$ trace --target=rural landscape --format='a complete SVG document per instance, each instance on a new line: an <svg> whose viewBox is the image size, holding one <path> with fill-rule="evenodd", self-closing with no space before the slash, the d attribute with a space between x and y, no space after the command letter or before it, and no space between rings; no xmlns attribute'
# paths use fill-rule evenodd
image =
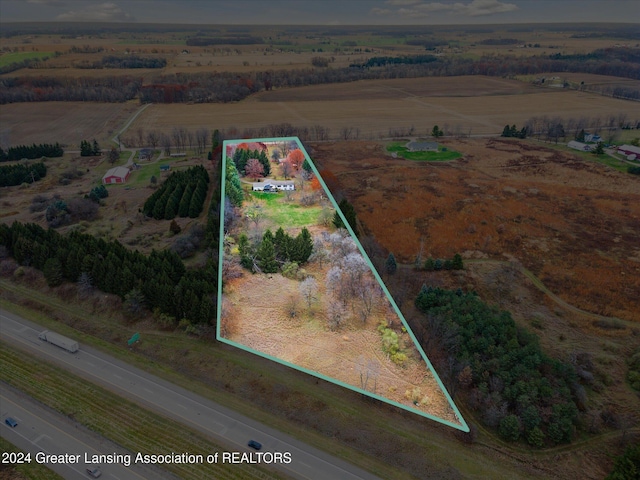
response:
<svg viewBox="0 0 640 480"><path fill-rule="evenodd" d="M640 465L640 30L637 23L519 23L452 25L265 25L132 23L121 21L4 22L0 26L0 261L2 452L13 454L59 449L76 440L100 452L254 452L256 441L264 453L292 451L292 463L166 463L135 471L142 478L194 478L575 479L637 479ZM9 478L50 479L87 475L84 465L8 463L0 471ZM103 379L78 365L113 358L104 372L136 372L136 380ZM50 344L46 330L78 342L73 353ZM143 378L156 378L162 390L133 391ZM381 2L388 15L420 2ZM117 464L95 464L105 478L118 475ZM44 429L47 422L58 425L56 434Z"/></svg>
<svg viewBox="0 0 640 480"><path fill-rule="evenodd" d="M227 211L220 241L224 246L220 303L219 338L321 377L392 402L405 408L465 429L442 389L409 334L404 320L389 301L370 263L358 249L358 245L330 201L331 194L322 187L321 181L298 141L275 140L225 142L225 195L232 205L220 207ZM269 172L253 157L266 158ZM395 269L393 259L389 265L389 272ZM253 177L261 182L246 183Z"/></svg>

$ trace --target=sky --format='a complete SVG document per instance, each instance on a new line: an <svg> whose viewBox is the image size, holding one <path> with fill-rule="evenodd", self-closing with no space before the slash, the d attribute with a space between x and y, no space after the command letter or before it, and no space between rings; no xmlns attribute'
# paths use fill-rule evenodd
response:
<svg viewBox="0 0 640 480"><path fill-rule="evenodd" d="M358 0L183 0L176 1L162 0L0 0L0 23L44 21L77 21L218 24L267 24L360 25L403 25L545 23L556 22L613 22L640 23L640 1L616 0Z"/></svg>

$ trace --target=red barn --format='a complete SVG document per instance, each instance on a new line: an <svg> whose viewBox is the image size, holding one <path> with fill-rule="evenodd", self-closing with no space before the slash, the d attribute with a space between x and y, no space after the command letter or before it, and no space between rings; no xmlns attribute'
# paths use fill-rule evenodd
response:
<svg viewBox="0 0 640 480"><path fill-rule="evenodd" d="M118 166L110 169L105 174L102 179L103 184L120 184L126 182L130 174L130 170L127 168L122 166Z"/></svg>

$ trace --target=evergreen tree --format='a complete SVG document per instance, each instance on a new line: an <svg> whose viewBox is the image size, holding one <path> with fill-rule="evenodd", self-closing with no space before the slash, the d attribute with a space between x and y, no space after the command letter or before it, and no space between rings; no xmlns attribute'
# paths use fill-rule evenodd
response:
<svg viewBox="0 0 640 480"><path fill-rule="evenodd" d="M44 264L43 272L49 286L53 287L61 285L63 281L62 269L62 265L57 258L49 258Z"/></svg>
<svg viewBox="0 0 640 480"><path fill-rule="evenodd" d="M303 227L302 231L298 235L292 243L291 250L288 256L288 260L301 264L307 262L313 250L313 239L310 233L306 227Z"/></svg>
<svg viewBox="0 0 640 480"><path fill-rule="evenodd" d="M93 141L92 148L92 154L93 156L97 156L101 155L101 150L99 145L95 138Z"/></svg>
<svg viewBox="0 0 640 480"><path fill-rule="evenodd" d="M82 140L80 144L80 155L83 156L92 156L93 154L93 150L90 143L86 140Z"/></svg>
<svg viewBox="0 0 640 480"><path fill-rule="evenodd" d="M505 126L501 135L503 137L510 137L511 135L511 130L509 126L510 125L505 125Z"/></svg>
<svg viewBox="0 0 640 480"><path fill-rule="evenodd" d="M356 221L356 214L352 204L345 198L339 202L339 208L354 232L357 238L358 237L358 233ZM346 228L340 216L336 210L336 213L334 214L333 223L336 228Z"/></svg>
<svg viewBox="0 0 640 480"><path fill-rule="evenodd" d="M258 249L257 254L258 265L260 269L263 273L276 273L278 270L278 265L275 256L275 252L273 242L269 236L264 237Z"/></svg>
<svg viewBox="0 0 640 480"><path fill-rule="evenodd" d="M453 262L452 268L456 270L460 270L464 269L463 260L460 254L456 253L453 258L452 264Z"/></svg>
<svg viewBox="0 0 640 480"><path fill-rule="evenodd" d="M395 257L392 252L390 253L386 260L385 265L385 269L388 274L392 275L396 273L397 269L397 263Z"/></svg>

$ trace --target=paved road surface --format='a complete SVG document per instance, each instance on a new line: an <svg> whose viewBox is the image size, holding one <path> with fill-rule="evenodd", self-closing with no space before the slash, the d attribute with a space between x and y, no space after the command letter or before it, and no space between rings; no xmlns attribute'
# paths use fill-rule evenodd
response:
<svg viewBox="0 0 640 480"><path fill-rule="evenodd" d="M376 479L379 478L346 462L307 445L291 437L202 397L82 344L78 353L72 354L38 339L38 334L42 328L0 308L0 337L22 348L26 348L43 358L91 381L188 426L220 440L231 451L247 451L246 443L250 438L262 442L264 451L291 452L291 464L277 466L284 473L297 479L320 480L343 480Z"/></svg>
<svg viewBox="0 0 640 480"><path fill-rule="evenodd" d="M35 455L39 452L58 455L67 453L80 455L77 464L45 464L52 470L69 480L85 480L89 477L84 470L91 464L85 464L85 452L89 457L96 454L124 454L129 452L76 424L64 416L43 407L35 401L4 388L0 398L2 423L0 430L1 436L24 451L32 454L30 463L36 463ZM118 464L107 465L99 464L103 474L101 478L109 480L134 480L177 479L175 476L158 468L134 463L129 467ZM18 426L14 428L8 427L3 421L8 415L17 420Z"/></svg>

